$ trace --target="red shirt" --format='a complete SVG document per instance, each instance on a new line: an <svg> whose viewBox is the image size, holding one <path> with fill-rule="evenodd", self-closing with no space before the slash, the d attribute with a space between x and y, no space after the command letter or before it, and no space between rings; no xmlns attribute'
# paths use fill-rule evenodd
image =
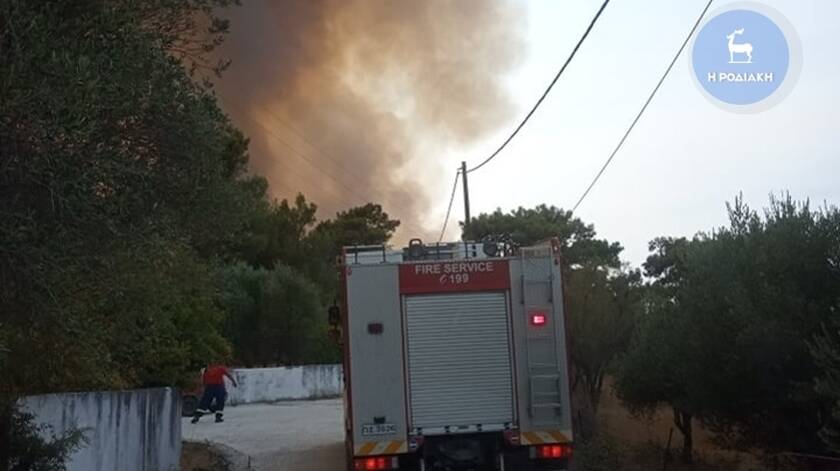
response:
<svg viewBox="0 0 840 471"><path fill-rule="evenodd" d="M222 365L209 365L205 370L203 374L203 383L206 385L224 385L224 379L225 375L229 373L228 369Z"/></svg>

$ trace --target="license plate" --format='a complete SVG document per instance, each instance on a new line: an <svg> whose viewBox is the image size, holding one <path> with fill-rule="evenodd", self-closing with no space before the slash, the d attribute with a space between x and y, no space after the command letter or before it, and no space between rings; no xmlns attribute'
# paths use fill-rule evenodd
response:
<svg viewBox="0 0 840 471"><path fill-rule="evenodd" d="M390 435L397 433L396 424L384 423L382 424L362 424L362 435L365 436Z"/></svg>

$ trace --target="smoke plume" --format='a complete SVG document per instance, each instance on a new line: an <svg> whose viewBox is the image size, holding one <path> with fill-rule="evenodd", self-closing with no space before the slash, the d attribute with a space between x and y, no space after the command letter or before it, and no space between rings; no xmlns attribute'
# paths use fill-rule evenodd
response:
<svg viewBox="0 0 840 471"><path fill-rule="evenodd" d="M515 67L521 46L519 14L507 0L489 1L482 0L244 0L243 5L230 11L231 33L220 53L233 61L217 86L223 106L251 139L251 167L268 179L273 197L293 197L298 191L319 205L321 217L330 217L336 211L371 201L382 204L386 211L403 222L399 239L420 236L431 238L440 220L426 227L423 220L431 214L430 207L446 197L456 162L441 162L444 152L466 146L497 128L512 108L501 84L504 73Z"/></svg>

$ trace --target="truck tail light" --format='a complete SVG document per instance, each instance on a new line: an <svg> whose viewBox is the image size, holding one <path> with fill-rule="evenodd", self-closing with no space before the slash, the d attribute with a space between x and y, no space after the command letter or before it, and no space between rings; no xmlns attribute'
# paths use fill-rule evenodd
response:
<svg viewBox="0 0 840 471"><path fill-rule="evenodd" d="M399 462L397 457L385 456L374 456L376 457L356 458L354 460L354 471L371 471L394 470L399 468Z"/></svg>
<svg viewBox="0 0 840 471"><path fill-rule="evenodd" d="M541 459L560 459L572 457L572 446L569 444L553 444L549 445L536 446L536 458Z"/></svg>

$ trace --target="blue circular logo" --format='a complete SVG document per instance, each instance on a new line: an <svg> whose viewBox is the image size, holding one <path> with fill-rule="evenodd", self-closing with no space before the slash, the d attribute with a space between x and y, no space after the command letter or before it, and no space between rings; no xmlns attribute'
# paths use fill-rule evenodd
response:
<svg viewBox="0 0 840 471"><path fill-rule="evenodd" d="M784 89L785 82L791 82L792 52L791 42L781 27L767 15L751 8L735 8L716 15L707 22L696 36L693 47L691 59L695 78L706 94L726 107L740 111L750 111L750 106L774 100L767 100Z"/></svg>

